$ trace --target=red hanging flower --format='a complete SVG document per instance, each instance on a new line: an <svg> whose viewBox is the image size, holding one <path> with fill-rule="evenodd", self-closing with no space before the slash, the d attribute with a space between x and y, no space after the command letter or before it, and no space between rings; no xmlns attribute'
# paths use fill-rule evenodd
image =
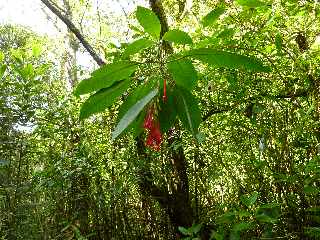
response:
<svg viewBox="0 0 320 240"><path fill-rule="evenodd" d="M163 100L165 103L167 99L166 86L166 79L164 79L163 84Z"/></svg>
<svg viewBox="0 0 320 240"><path fill-rule="evenodd" d="M154 117L153 116L154 112L153 109L149 109L149 110L144 121L144 123L143 127L147 130L148 130L148 134L145 145L157 151L159 151L160 150L160 146L162 141L162 137L160 129L160 125L158 121L155 121Z"/></svg>
<svg viewBox="0 0 320 240"><path fill-rule="evenodd" d="M149 108L148 112L144 120L144 123L143 128L151 130L152 126L153 118L154 111L152 106L151 108Z"/></svg>

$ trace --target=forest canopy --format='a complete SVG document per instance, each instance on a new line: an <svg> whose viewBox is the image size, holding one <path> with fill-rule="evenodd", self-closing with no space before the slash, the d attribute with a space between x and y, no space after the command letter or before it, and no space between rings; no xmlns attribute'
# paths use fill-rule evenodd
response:
<svg viewBox="0 0 320 240"><path fill-rule="evenodd" d="M57 30L50 34L44 34L29 26L9 23L0 23L0 240L22 239L186 239L230 240L251 239L320 239L320 5L319 1L243 0L141 0L137 1L119 0L106 1L94 0L41 0L36 3L44 14L43 23Z"/></svg>

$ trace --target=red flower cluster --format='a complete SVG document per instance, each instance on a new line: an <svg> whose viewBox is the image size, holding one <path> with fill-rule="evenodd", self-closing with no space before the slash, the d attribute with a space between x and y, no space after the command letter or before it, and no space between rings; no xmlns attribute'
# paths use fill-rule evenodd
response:
<svg viewBox="0 0 320 240"><path fill-rule="evenodd" d="M159 151L162 140L161 132L160 129L160 125L158 121L155 121L154 116L154 109L152 108L150 108L145 118L143 127L148 130L148 134L146 142L146 145L154 150Z"/></svg>

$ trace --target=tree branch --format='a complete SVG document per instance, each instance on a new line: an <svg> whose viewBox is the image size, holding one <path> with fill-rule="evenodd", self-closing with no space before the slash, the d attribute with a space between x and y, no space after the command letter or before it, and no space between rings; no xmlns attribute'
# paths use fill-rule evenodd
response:
<svg viewBox="0 0 320 240"><path fill-rule="evenodd" d="M89 53L98 65L100 66L104 64L106 64L105 63L95 51L93 48L84 37L80 32L78 28L64 15L60 12L60 10L56 7L48 0L41 0L42 3L51 10L51 12L55 14L59 19L65 23L68 28L77 38L81 43L83 46Z"/></svg>
<svg viewBox="0 0 320 240"><path fill-rule="evenodd" d="M304 97L308 96L309 92L306 90L302 90L294 93L290 92L285 94L279 94L275 96L264 94L254 98L250 98L249 100L249 104L251 104L252 101L257 100L260 98L282 99L292 99L300 97ZM224 109L218 109L215 107L211 109L202 117L202 119L203 123L205 121L212 116L216 114L218 114L228 112L232 110L240 104L238 103L237 103Z"/></svg>
<svg viewBox="0 0 320 240"><path fill-rule="evenodd" d="M162 38L165 33L169 30L169 28L166 16L162 5L161 0L149 0L149 3L152 10L157 16L159 18L161 26L160 38ZM166 52L169 54L173 53L173 49L170 43L166 41L163 41L163 45Z"/></svg>

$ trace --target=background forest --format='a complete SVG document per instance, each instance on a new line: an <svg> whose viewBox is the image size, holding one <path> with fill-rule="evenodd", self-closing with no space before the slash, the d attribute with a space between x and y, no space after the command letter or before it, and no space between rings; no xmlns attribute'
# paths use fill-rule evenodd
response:
<svg viewBox="0 0 320 240"><path fill-rule="evenodd" d="M320 1L270 0L266 1L252 0L141 0L137 1L113 0L42 0L31 4L38 4L47 18L43 23L56 30L55 34L45 35L22 25L0 24L0 240L22 239L212 239L220 240L255 239L320 239Z"/></svg>

